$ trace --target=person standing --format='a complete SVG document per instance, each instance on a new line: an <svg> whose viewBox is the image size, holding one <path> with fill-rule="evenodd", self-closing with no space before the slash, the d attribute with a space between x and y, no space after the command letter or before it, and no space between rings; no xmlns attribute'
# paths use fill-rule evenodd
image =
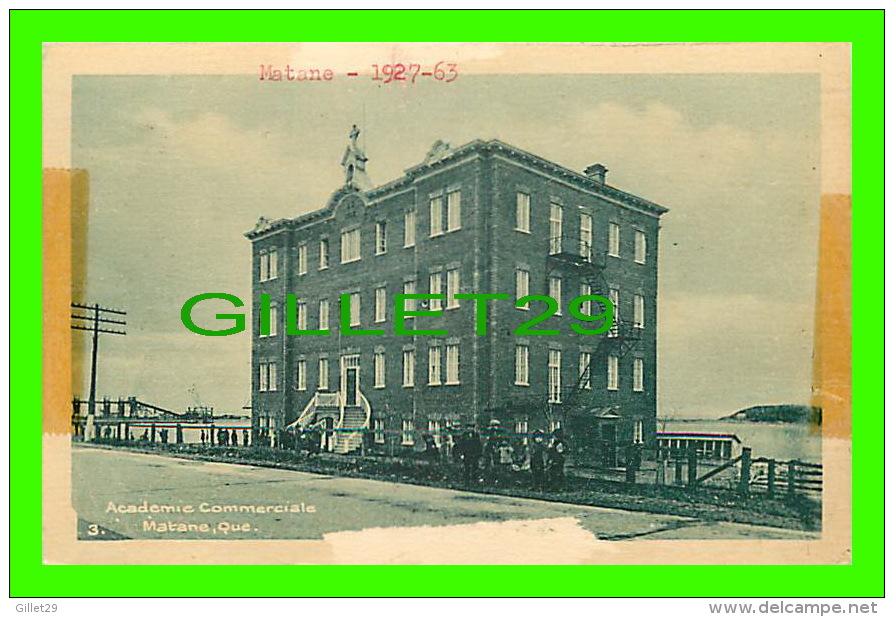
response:
<svg viewBox="0 0 894 617"><path fill-rule="evenodd" d="M547 448L547 478L550 488L557 490L561 489L564 484L564 469L567 446L564 440L563 434L561 429L555 429L553 433L552 437Z"/></svg>
<svg viewBox="0 0 894 617"><path fill-rule="evenodd" d="M200 429L200 436L201 444L204 446L206 442L206 434L204 429Z"/></svg>
<svg viewBox="0 0 894 617"><path fill-rule="evenodd" d="M235 447L238 447L238 435L236 430L235 429L231 431L230 436L230 444Z"/></svg>
<svg viewBox="0 0 894 617"><path fill-rule="evenodd" d="M249 433L247 429L243 429L242 434L242 439L243 447L248 447L249 443Z"/></svg>
<svg viewBox="0 0 894 617"><path fill-rule="evenodd" d="M461 439L460 448L460 456L463 467L463 474L464 480L467 485L471 485L473 480L478 481L478 472L479 460L482 454L482 450L481 439L473 423L468 423L466 431Z"/></svg>
<svg viewBox="0 0 894 617"><path fill-rule="evenodd" d="M529 447L530 453L530 459L529 463L532 477L532 489L541 491L544 487L544 482L546 455L545 433L541 428L534 431Z"/></svg>

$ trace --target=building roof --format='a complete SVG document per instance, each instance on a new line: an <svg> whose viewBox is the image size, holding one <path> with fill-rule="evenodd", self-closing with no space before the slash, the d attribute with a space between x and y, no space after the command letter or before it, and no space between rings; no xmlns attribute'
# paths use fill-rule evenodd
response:
<svg viewBox="0 0 894 617"><path fill-rule="evenodd" d="M696 439L733 440L741 444L741 441L736 434L724 433L698 432L670 432L660 431L655 433L657 438Z"/></svg>
<svg viewBox="0 0 894 617"><path fill-rule="evenodd" d="M656 203L616 188L539 156L496 139L486 140L478 139L452 149L445 142L437 141L423 162L407 169L401 177L363 192L367 200L378 200L393 192L411 185L416 179L434 172L445 166L467 157L484 153L498 155L550 174L579 188L596 194L624 207L635 209L655 217L663 215L668 209ZM252 240L273 231L288 227L299 226L330 214L335 204L346 194L359 191L347 185L335 190L326 206L312 212L289 219L268 220L262 217L254 228L244 235Z"/></svg>

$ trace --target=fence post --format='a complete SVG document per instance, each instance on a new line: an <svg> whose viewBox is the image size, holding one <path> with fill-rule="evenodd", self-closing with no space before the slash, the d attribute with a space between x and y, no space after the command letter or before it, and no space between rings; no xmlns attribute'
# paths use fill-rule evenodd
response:
<svg viewBox="0 0 894 617"><path fill-rule="evenodd" d="M687 454L687 464L688 466L687 470L688 474L687 481L687 486L694 488L696 483L698 469L697 452L696 448L697 444L694 440L689 442Z"/></svg>
<svg viewBox="0 0 894 617"><path fill-rule="evenodd" d="M775 459L770 459L768 462L768 475L767 479L768 487L768 494L772 497L775 493L776 469L776 463Z"/></svg>
<svg viewBox="0 0 894 617"><path fill-rule="evenodd" d="M682 485L683 481L683 463L682 459L678 458L675 461L675 485Z"/></svg>
<svg viewBox="0 0 894 617"><path fill-rule="evenodd" d="M743 447L741 457L741 468L739 482L739 491L743 493L747 493L749 489L751 465L751 448L747 447Z"/></svg>
<svg viewBox="0 0 894 617"><path fill-rule="evenodd" d="M791 460L788 464L788 475L787 480L788 488L788 492L790 496L794 494L795 490L796 464L795 460Z"/></svg>

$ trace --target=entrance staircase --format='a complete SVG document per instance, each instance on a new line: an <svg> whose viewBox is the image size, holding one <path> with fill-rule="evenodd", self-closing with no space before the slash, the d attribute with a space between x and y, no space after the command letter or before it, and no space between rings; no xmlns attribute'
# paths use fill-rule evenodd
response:
<svg viewBox="0 0 894 617"><path fill-rule="evenodd" d="M367 398L359 391L356 405L345 405L345 398L341 393L333 392L316 392L295 421L288 428L296 428L303 429L320 425L328 418L333 418L334 432L332 440L332 451L341 454L348 454L361 448L364 434L369 429L371 420L371 406Z"/></svg>

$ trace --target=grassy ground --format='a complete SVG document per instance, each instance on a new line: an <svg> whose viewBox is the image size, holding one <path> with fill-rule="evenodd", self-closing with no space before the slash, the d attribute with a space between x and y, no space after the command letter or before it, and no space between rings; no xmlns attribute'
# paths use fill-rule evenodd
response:
<svg viewBox="0 0 894 617"><path fill-rule="evenodd" d="M289 469L323 474L353 477L538 499L543 500L692 517L704 520L745 523L793 529L817 531L821 529L821 505L818 500L807 498L799 494L789 497L782 495L772 498L763 493L742 495L734 491L704 487L692 491L686 487L658 486L651 484L629 484L601 479L578 477L569 473L561 490L536 490L531 487L529 474L520 472L497 483L485 483L482 479L467 486L463 481L459 465L433 463L423 460L371 456L367 457L338 455L325 453L315 455L265 447L222 447L191 444L169 444L137 442L123 442L91 445L193 459Z"/></svg>

